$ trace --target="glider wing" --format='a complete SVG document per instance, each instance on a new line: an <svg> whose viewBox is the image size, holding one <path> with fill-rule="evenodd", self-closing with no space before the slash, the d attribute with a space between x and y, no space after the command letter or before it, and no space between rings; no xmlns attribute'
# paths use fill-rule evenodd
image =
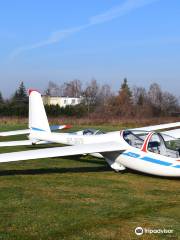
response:
<svg viewBox="0 0 180 240"><path fill-rule="evenodd" d="M121 151L119 152L126 150L127 147L126 147L121 144L117 142L108 142L104 143L88 144L63 147L48 148L44 149L32 150L18 152L6 153L0 154L0 162L9 162L25 160L34 159L49 158L54 157L69 156L83 154L88 154L97 152L100 153L110 152Z"/></svg>
<svg viewBox="0 0 180 240"><path fill-rule="evenodd" d="M131 129L133 130L137 130L150 131L162 130L165 129L176 128L180 127L180 122L177 122L173 123L164 124L156 125L148 126L144 127Z"/></svg>
<svg viewBox="0 0 180 240"><path fill-rule="evenodd" d="M172 129L174 130L163 131L162 133L172 137L175 138L180 139L180 129Z"/></svg>

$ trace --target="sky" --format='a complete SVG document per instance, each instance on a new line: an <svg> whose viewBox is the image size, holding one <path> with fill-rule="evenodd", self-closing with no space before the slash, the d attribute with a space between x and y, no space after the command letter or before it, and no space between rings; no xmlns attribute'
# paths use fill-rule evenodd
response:
<svg viewBox="0 0 180 240"><path fill-rule="evenodd" d="M26 1L20 0L8 0L0 2L0 90L4 97L9 97L17 88L22 80L27 88L35 88L42 91L47 87L49 80L58 84L75 79L80 79L84 84L92 79L96 79L100 84L109 84L116 91L120 88L123 78L127 78L130 86L140 86L148 88L151 83L156 82L165 90L169 91L179 97L180 75L180 0L175 0L171 1L167 0L95 0L88 1L80 0L37 0Z"/></svg>

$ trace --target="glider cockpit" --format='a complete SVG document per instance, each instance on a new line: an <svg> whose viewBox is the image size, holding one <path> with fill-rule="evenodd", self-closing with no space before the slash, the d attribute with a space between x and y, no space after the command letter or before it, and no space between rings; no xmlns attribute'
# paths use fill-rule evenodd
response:
<svg viewBox="0 0 180 240"><path fill-rule="evenodd" d="M151 152L165 156L169 157L178 158L180 155L180 140L177 139L167 135L156 132L143 131L133 130L135 131L130 130L126 130L121 133L121 134L126 142L130 145L136 148L138 148L145 152Z"/></svg>
<svg viewBox="0 0 180 240"><path fill-rule="evenodd" d="M84 130L83 131L83 135L98 135L106 133L102 131L101 130L93 129L86 129Z"/></svg>
<svg viewBox="0 0 180 240"><path fill-rule="evenodd" d="M82 130L75 132L74 132L70 134L77 135L81 135L79 136L86 135L96 135L105 134L105 132L104 131L97 129L90 128Z"/></svg>

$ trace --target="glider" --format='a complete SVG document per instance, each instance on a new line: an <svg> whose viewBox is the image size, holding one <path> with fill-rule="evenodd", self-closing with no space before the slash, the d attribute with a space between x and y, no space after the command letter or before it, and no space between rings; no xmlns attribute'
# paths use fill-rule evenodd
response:
<svg viewBox="0 0 180 240"><path fill-rule="evenodd" d="M29 140L34 143L38 143L40 141L60 143L71 146L49 148L43 149L25 151L0 154L0 162L7 162L56 157L77 155L82 154L92 154L97 153L101 155L115 171L121 171L127 168L146 173L161 176L176 177L180 177L180 156L179 143L177 139L170 136L168 136L168 142L162 133L155 132L158 126L153 126L146 131L143 131L146 129L133 129L111 132L105 133L101 132L94 134L60 133L51 132L51 131L43 104L40 93L32 89L29 93L29 107L30 111L29 124L30 129ZM165 124L167 126L157 125L162 129L160 130L174 127L180 127L180 122L177 123Z"/></svg>

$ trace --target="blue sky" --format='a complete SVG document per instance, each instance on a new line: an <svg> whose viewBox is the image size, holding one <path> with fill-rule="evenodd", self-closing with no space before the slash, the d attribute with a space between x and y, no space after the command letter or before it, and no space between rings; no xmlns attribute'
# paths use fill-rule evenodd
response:
<svg viewBox="0 0 180 240"><path fill-rule="evenodd" d="M77 78L85 82L95 78L101 83L108 83L112 86L114 90L118 90L123 78L127 76L130 86L137 85L147 87L153 82L159 83L164 90L167 90L179 96L180 64L180 0L175 0L171 1L167 0L100 0L96 1L70 0L63 1L55 0L48 1L40 0L22 1L24 0L7 0L0 2L0 90L5 96L9 96L18 86L20 81L24 81L26 86L44 90L50 80L59 83Z"/></svg>

